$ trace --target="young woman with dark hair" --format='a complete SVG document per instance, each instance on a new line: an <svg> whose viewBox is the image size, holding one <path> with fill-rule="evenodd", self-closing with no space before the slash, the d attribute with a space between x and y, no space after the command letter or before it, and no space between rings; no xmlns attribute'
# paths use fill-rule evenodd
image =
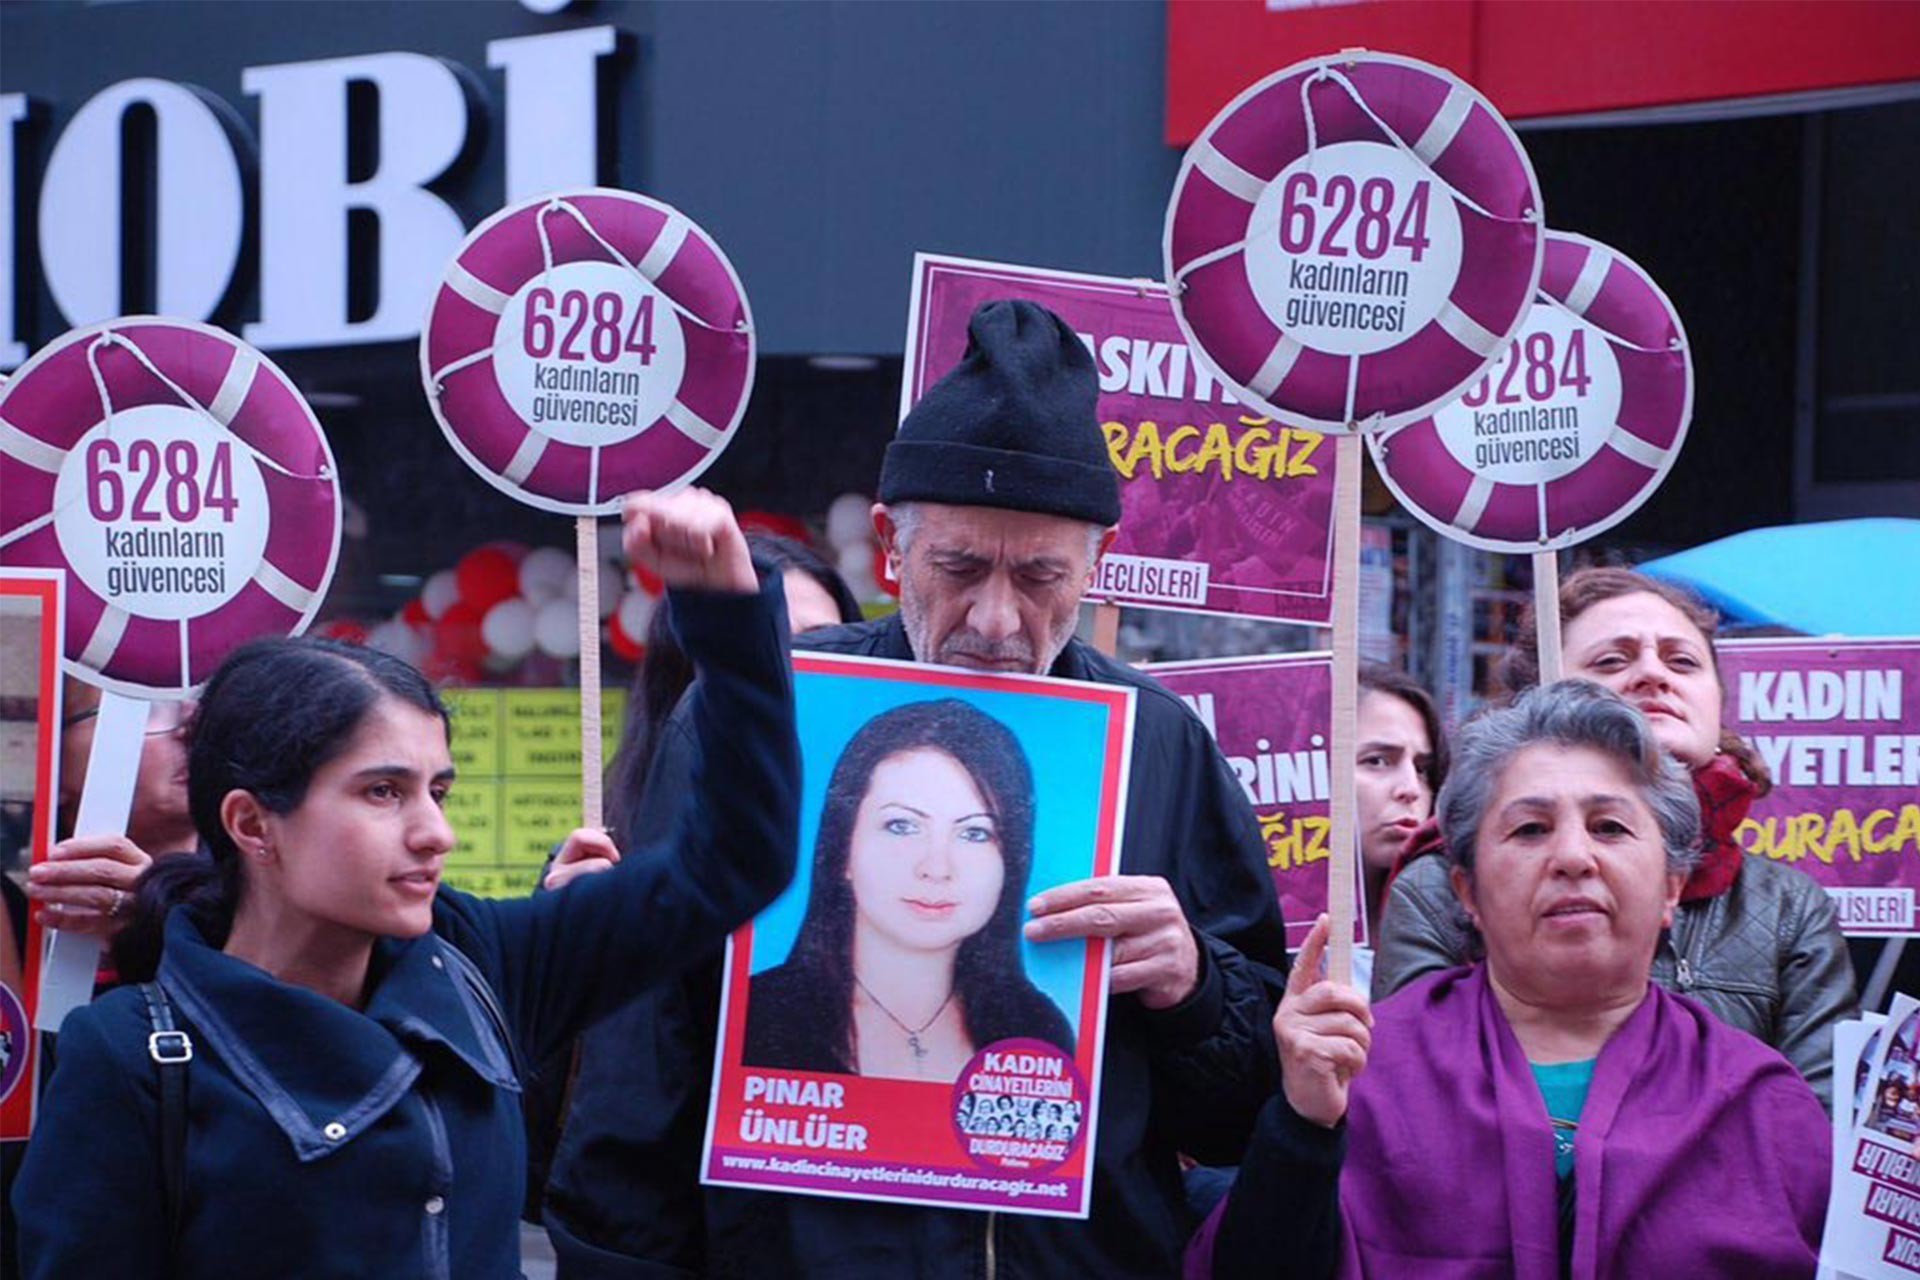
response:
<svg viewBox="0 0 1920 1280"><path fill-rule="evenodd" d="M551 1048L694 957L777 895L792 871L799 775L779 585L759 589L732 512L713 495L696 491L628 501L627 552L669 582L678 630L701 672L691 699L692 732L702 754L684 816L646 855L560 893L508 902L483 901L438 885L454 836L440 806L454 779L445 712L427 681L406 664L370 650L309 638L243 646L210 679L189 735L189 801L205 850L155 863L119 942L126 972L157 980L113 991L63 1025L59 1060L16 1193L26 1276L517 1276L524 1142L516 1064ZM186 1099L179 1110L163 1103L183 1071ZM170 1020L185 1037L154 1037Z"/></svg>
<svg viewBox="0 0 1920 1280"><path fill-rule="evenodd" d="M1035 838L1032 772L1019 742L1005 725L958 699L901 706L870 719L844 749L829 782L816 841L807 911L787 961L751 979L743 1060L750 1065L914 1079L953 1080L978 1048L1013 1036L1041 1039L1072 1053L1074 1036L1062 1012L1026 976L1019 946Z"/></svg>

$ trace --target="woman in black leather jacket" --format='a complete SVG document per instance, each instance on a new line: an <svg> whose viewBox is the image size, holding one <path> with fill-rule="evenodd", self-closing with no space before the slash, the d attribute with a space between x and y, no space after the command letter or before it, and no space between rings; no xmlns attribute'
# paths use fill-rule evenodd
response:
<svg viewBox="0 0 1920 1280"><path fill-rule="evenodd" d="M1661 986L1696 1000L1725 1022L1760 1038L1787 1057L1831 1109L1832 1025L1858 1015L1852 969L1831 901L1815 880L1788 866L1745 855L1732 837L1752 801L1771 787L1764 763L1747 743L1721 725L1722 688L1712 648L1717 620L1710 610L1680 589L1623 568L1587 568L1567 576L1560 591L1564 676L1602 683L1640 709L1667 750L1691 768L1704 819L1702 858L1684 887L1674 923L1654 957L1652 977ZM1376 1001L1428 972L1468 963L1478 946L1447 882L1446 859L1421 856L1440 848L1432 839L1414 842L1390 890L1382 921L1372 992ZM1534 621L1524 618L1519 641L1503 662L1499 681L1512 694L1539 683L1539 659Z"/></svg>

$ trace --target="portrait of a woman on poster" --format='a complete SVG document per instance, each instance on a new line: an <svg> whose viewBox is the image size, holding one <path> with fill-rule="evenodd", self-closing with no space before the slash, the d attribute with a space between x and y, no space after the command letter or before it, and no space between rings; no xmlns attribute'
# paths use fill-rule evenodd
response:
<svg viewBox="0 0 1920 1280"><path fill-rule="evenodd" d="M1013 731L960 699L902 705L870 719L843 749L830 778L819 823L806 912L786 962L751 978L743 1059L746 1065L915 1080L953 1081L977 1050L1001 1040L1025 1036L1074 1052L1074 1035L1062 1011L1026 976L1020 931L1033 857L1035 798L1031 767Z"/></svg>

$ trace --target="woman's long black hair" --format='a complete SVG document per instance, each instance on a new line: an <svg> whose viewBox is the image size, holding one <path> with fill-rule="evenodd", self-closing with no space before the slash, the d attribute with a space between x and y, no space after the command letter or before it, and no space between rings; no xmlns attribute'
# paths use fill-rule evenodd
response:
<svg viewBox="0 0 1920 1280"><path fill-rule="evenodd" d="M1002 723L957 698L903 705L876 716L860 729L841 754L828 784L815 847L808 908L786 965L801 977L795 984L808 1007L782 1010L780 1017L802 1035L834 1047L849 1072L857 1060L851 1013L854 986L853 941L856 906L847 871L855 819L876 768L885 760L918 749L935 749L952 757L970 776L993 816L1004 868L1000 898L987 924L960 944L955 963L954 986L969 1037L976 1049L1001 1039L1031 1036L1073 1053L1074 1036L1061 1010L1027 978L1020 950L1022 917L1032 863L1034 836L1034 786L1027 758L1014 734Z"/></svg>
<svg viewBox="0 0 1920 1280"><path fill-rule="evenodd" d="M187 906L212 945L223 945L244 891L241 854L221 820L221 805L230 791L248 791L269 811L286 815L299 807L316 772L347 748L372 707L388 697L447 720L447 711L427 679L408 663L375 649L312 636L252 641L230 653L208 682L187 730L189 807L203 846L195 853L157 858L137 886L130 920L112 944L115 964L123 981L146 981L157 969L166 914L175 906Z"/></svg>
<svg viewBox="0 0 1920 1280"><path fill-rule="evenodd" d="M645 643L645 655L634 676L622 738L608 770L606 790L606 824L624 851L644 842L628 825L636 819L657 747L669 717L692 682L694 669L672 633L668 609L663 605L652 615ZM813 550L792 538L753 532L746 540L757 571L763 575L798 571L809 577L834 599L844 623L862 619L859 603L840 575Z"/></svg>

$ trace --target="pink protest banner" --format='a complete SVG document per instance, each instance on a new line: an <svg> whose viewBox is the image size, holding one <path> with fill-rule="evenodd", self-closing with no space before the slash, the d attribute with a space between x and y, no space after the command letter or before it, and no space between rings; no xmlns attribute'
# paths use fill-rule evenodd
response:
<svg viewBox="0 0 1920 1280"><path fill-rule="evenodd" d="M0 757L7 763L6 798L14 803L24 799L28 809L27 863L45 861L53 841L60 749L63 574L51 569L0 569L0 688L6 689L7 710L0 717ZM0 922L0 1033L0 1142L29 1138L37 1102L38 1035L33 1031L44 937L42 927L30 915L24 939L11 937L8 920ZM14 870L0 863L0 874Z"/></svg>
<svg viewBox="0 0 1920 1280"><path fill-rule="evenodd" d="M1020 931L1034 893L1118 870L1131 751L1134 690L1035 677L989 675L865 658L795 655L796 714L804 764L799 869L789 889L729 940L702 1178L713 1184L823 1196L1074 1218L1089 1215L1106 1015L1109 945L1102 939L1031 943Z"/></svg>
<svg viewBox="0 0 1920 1280"><path fill-rule="evenodd" d="M1920 883L1920 639L1822 640L1729 640L1718 647L1726 699L1725 720L1757 748L1775 782L1735 833L1746 853L1792 864L1809 873L1833 894L1844 931L1854 935L1885 936L1920 933L1914 890Z"/></svg>
<svg viewBox="0 0 1920 1280"><path fill-rule="evenodd" d="M1145 668L1190 706L1211 732L1257 814L1290 946L1298 949L1318 915L1328 910L1330 814L1329 737L1331 663L1326 653L1299 654L1152 664ZM1356 909L1354 940L1365 943L1366 911ZM1357 878L1353 888L1357 907L1360 892Z"/></svg>
<svg viewBox="0 0 1920 1280"><path fill-rule="evenodd" d="M1237 405L1230 393L1191 353L1161 282L1122 279L922 254L916 257L901 414L965 353L968 319L979 304L1005 298L1031 298L1059 314L1088 343L1100 376L1099 410L1112 461L1121 478L1122 514L1117 541L1102 563L1091 597L1120 604L1326 625L1330 614L1334 452L1318 431L1269 419Z"/></svg>

